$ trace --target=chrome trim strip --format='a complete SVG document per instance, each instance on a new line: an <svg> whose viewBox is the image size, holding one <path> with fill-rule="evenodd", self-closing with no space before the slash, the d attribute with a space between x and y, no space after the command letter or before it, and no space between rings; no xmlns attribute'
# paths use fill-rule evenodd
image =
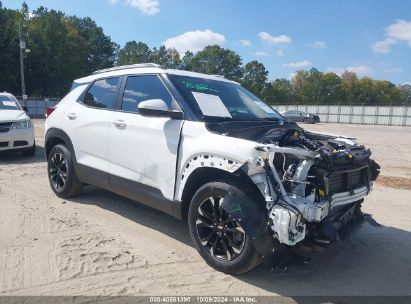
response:
<svg viewBox="0 0 411 304"><path fill-rule="evenodd" d="M331 208L342 205L348 204L359 200L366 196L368 193L368 187L364 186L365 187L358 188L354 190L353 189L354 194L351 194L349 191L335 194L331 197Z"/></svg>

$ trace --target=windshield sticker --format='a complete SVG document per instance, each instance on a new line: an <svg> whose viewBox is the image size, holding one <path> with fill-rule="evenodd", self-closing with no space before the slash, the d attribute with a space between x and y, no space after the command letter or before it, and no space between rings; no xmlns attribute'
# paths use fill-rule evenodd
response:
<svg viewBox="0 0 411 304"><path fill-rule="evenodd" d="M232 118L231 114L230 113L222 101L219 96L208 94L196 92L192 92L192 93L202 112L205 116L221 117L225 117Z"/></svg>
<svg viewBox="0 0 411 304"><path fill-rule="evenodd" d="M254 101L259 107L267 113L275 114L275 111L269 106L263 102L259 101Z"/></svg>
<svg viewBox="0 0 411 304"><path fill-rule="evenodd" d="M3 105L6 106L16 107L16 105L14 101L2 101Z"/></svg>
<svg viewBox="0 0 411 304"><path fill-rule="evenodd" d="M183 84L186 88L195 90L200 91L218 92L220 92L219 91L209 87L208 84L204 83L198 83L187 81L182 81Z"/></svg>

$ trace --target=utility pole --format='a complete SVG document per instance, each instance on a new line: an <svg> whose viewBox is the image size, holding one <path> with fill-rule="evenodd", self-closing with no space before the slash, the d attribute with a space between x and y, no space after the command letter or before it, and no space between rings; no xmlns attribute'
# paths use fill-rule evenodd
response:
<svg viewBox="0 0 411 304"><path fill-rule="evenodd" d="M27 99L26 92L25 84L24 67L24 55L23 50L26 49L26 43L22 38L21 21L19 24L19 36L20 60L20 65L21 77L21 81L22 97L24 100Z"/></svg>

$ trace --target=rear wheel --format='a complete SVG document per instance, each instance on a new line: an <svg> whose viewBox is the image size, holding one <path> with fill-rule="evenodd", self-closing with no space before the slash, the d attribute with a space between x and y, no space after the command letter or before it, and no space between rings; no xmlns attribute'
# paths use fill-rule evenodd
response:
<svg viewBox="0 0 411 304"><path fill-rule="evenodd" d="M204 185L195 193L190 206L188 219L191 237L199 253L209 265L217 270L227 273L234 274L239 274L244 273L254 268L260 263L261 259L260 255L256 252L249 238L246 233L236 220L232 219L227 211L223 207L222 203L229 189L242 195L241 189L229 181L222 181L220 182L211 182Z"/></svg>
<svg viewBox="0 0 411 304"><path fill-rule="evenodd" d="M68 198L73 196L79 193L82 189L83 185L78 179L74 169L74 164L73 159L71 153L66 146L60 144L55 146L54 146L50 152L48 159L48 174L50 186L57 196L64 198Z"/></svg>

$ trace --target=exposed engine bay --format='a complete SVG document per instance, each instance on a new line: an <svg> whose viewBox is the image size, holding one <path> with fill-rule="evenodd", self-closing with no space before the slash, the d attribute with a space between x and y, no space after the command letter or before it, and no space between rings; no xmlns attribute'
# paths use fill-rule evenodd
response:
<svg viewBox="0 0 411 304"><path fill-rule="evenodd" d="M273 126L271 123L249 124L231 122L229 123L214 123L207 126L210 131L257 142L256 149L258 157L251 160L241 168L251 179L263 195L266 203L268 233L281 244L293 246L304 240L313 240L323 243L328 243L338 238L338 231L354 218L361 214L360 206L364 198L371 191L373 182L378 177L380 168L378 164L371 159L371 151L363 146L356 143L353 138L307 132L294 123ZM242 204L244 208L248 199L228 198L224 201L227 205ZM249 222L244 225L249 227L259 225L254 218L254 223ZM258 227L262 232L265 227Z"/></svg>

